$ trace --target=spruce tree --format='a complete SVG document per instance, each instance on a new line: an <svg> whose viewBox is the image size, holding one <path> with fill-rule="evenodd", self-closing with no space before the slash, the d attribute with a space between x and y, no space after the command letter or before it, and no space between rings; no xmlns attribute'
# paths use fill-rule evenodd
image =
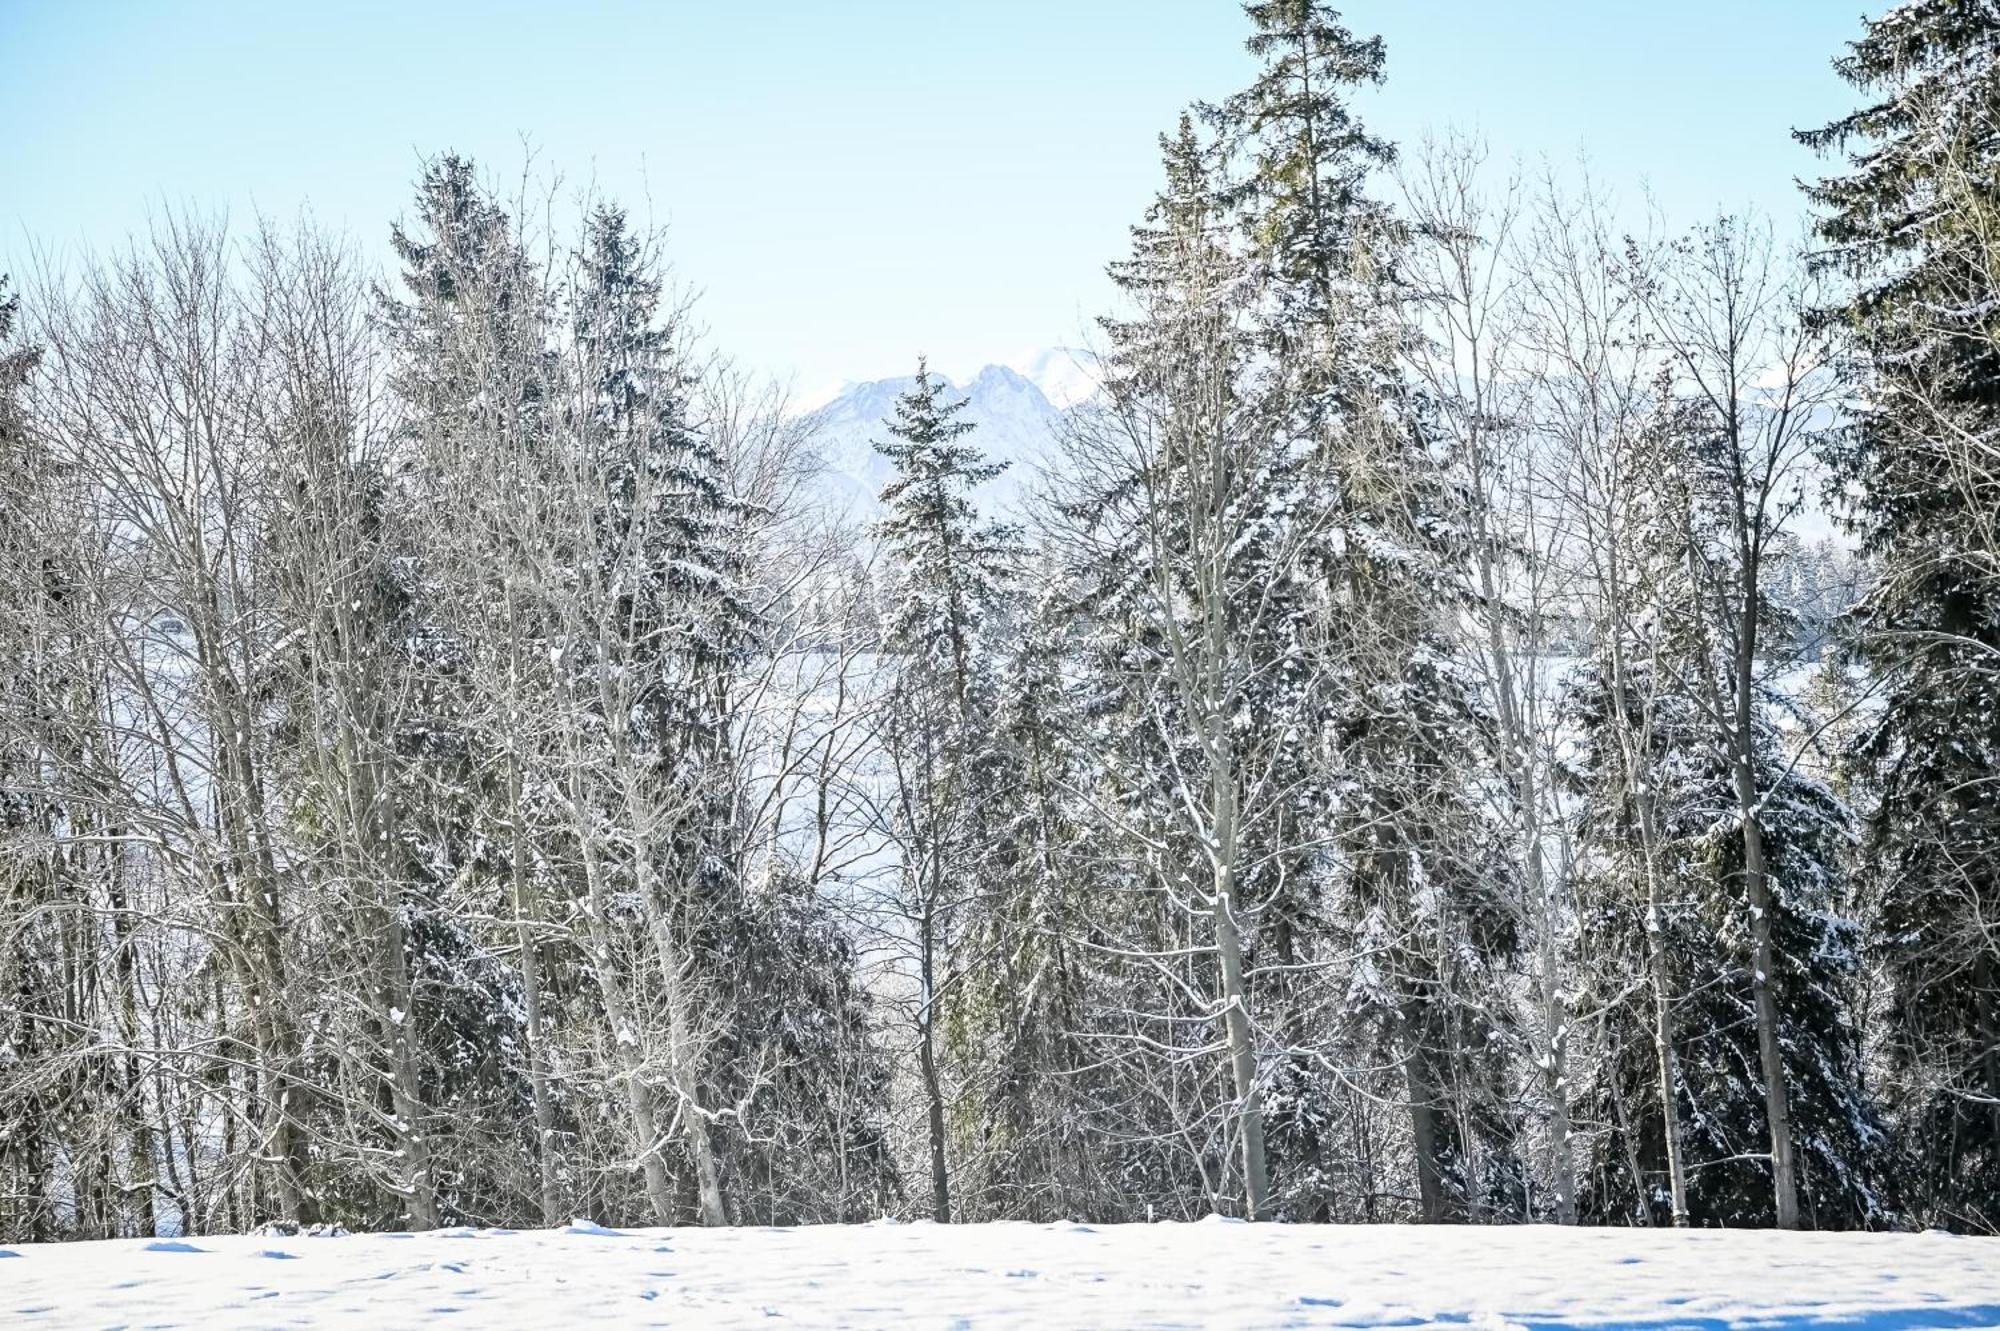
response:
<svg viewBox="0 0 2000 1331"><path fill-rule="evenodd" d="M1578 885L1582 968L1601 1055L1586 1073L1579 1100L1607 1128L1594 1142L1584 1209L1600 1222L1667 1223L1666 1161L1652 1030L1654 1015L1634 978L1644 975L1654 948L1672 970L1675 1086L1687 1163L1689 1221L1698 1225L1772 1225L1766 1119L1751 978L1755 952L1742 885L1741 840L1729 833L1733 773L1717 754L1703 711L1689 698L1671 693L1652 700L1651 740L1665 877L1673 888L1656 906L1649 905L1640 877L1638 835L1628 792L1622 794L1609 726L1638 724L1615 715L1607 676L1595 673L1572 701L1586 738L1579 775L1592 803L1581 829L1592 867ZM1758 776L1765 793L1778 1025L1792 1101L1801 1224L1814 1229L1873 1227L1890 1219L1883 1126L1863 1093L1861 1034L1856 1012L1860 983L1861 941L1838 892L1844 865L1845 810L1827 786L1796 771L1766 717L1758 725Z"/></svg>
<svg viewBox="0 0 2000 1331"><path fill-rule="evenodd" d="M509 485L524 497L539 495L547 477L548 307L506 212L480 183L471 160L449 154L426 164L418 184L414 223L391 228L402 293L380 292L381 317L392 358L388 384L403 410L392 452L400 505L456 517L422 546L394 551L417 624L397 637L407 654L407 701L394 742L406 774L393 784L399 805L391 820L401 841L400 903L384 917L382 946L407 952L408 1002L389 994L382 1004L412 1015L387 1025L397 1062L418 1062L418 1074L397 1073L405 1100L423 1092L456 1098L493 1069L535 1083L536 1159L556 1150L540 1031L521 1028L524 1011L540 1009L519 990L540 988L526 971L509 975L469 919L506 918L507 847L527 834L518 801L510 801L505 771L521 712L487 707L477 682L497 673L492 662L516 643L519 615L514 589L522 542L488 496ZM519 966L532 969L540 951L521 945ZM413 1036L422 1047L402 1052Z"/></svg>
<svg viewBox="0 0 2000 1331"><path fill-rule="evenodd" d="M1331 917L1348 949L1361 946L1372 959L1348 986L1342 1015L1402 1066L1423 1215L1432 1220L1520 1195L1502 1053L1513 1039L1498 968L1518 943L1510 923L1513 888L1490 848L1499 839L1474 798L1483 724L1465 673L1451 659L1445 616L1469 594L1446 458L1425 432L1423 409L1400 379L1399 228L1366 184L1394 152L1361 125L1348 102L1355 87L1380 80L1385 56L1379 39L1357 37L1319 0L1274 0L1246 5L1260 74L1214 114L1222 136L1246 161L1225 192L1263 287L1254 318L1267 354L1259 396L1283 443L1275 472L1283 487L1324 506L1328 531L1306 560L1321 583L1311 613L1336 681L1320 704L1327 743L1320 757L1347 867ZM1301 1121L1324 1121L1330 1111L1307 1107Z"/></svg>
<svg viewBox="0 0 2000 1331"><path fill-rule="evenodd" d="M987 767L986 847L978 854L982 891L966 914L964 947L973 960L947 1008L951 1043L974 1079L962 1109L972 1153L962 1190L967 1208L983 1218L1049 1221L1080 1213L1092 1200L1100 1143L1092 1133L1092 1096L1104 1084L1082 1039L1093 999L1093 942L1098 941L1084 863L1087 814L1076 798L1087 773L1077 742L1076 701L1063 674L1067 654L1058 624L1046 603L1019 607L1001 675L994 681L991 746Z"/></svg>
<svg viewBox="0 0 2000 1331"><path fill-rule="evenodd" d="M975 427L958 417L967 401L949 401L947 386L920 359L913 386L896 401L887 439L875 446L895 467L880 497L887 513L875 530L893 572L882 638L894 664L883 737L895 772L893 834L901 851L895 904L911 931L917 984L914 1019L925 1108L933 1216L942 1223L953 1219L949 1158L951 1074L943 1065L945 1007L970 965L961 934L970 905L987 890L978 865L988 834L991 746L986 730L992 691L991 654L985 635L1005 603L1016 556L1013 529L981 520L973 505L973 489L1003 470L964 439Z"/></svg>
<svg viewBox="0 0 2000 1331"><path fill-rule="evenodd" d="M47 501L52 472L28 435L23 389L38 357L17 338L20 304L0 275L0 468L12 480L0 490L0 840L12 849L5 887L0 889L0 917L8 922L0 957L0 1074L6 1074L0 1114L0 1230L37 1241L56 1236L59 1219L54 1174L65 1136L58 1114L63 1088L57 1079L39 1074L76 1042L55 1019L64 1008L64 974L74 968L62 939L70 930L57 918L38 928L31 922L74 887L64 883L60 858L47 850L67 815L61 794L43 777L40 751L50 740L51 723L66 710L59 698L75 682L64 668L60 640L38 631L62 604L65 577L44 541L43 521L57 516Z"/></svg>
<svg viewBox="0 0 2000 1331"><path fill-rule="evenodd" d="M1165 181L1126 258L1109 268L1131 312L1102 322L1110 342L1108 406L1102 418L1084 418L1069 442L1083 484L1067 503L1074 525L1071 575L1084 602L1088 664L1101 697L1094 746L1117 784L1108 792L1154 905L1131 915L1121 948L1189 959L1152 977L1140 972L1132 1011L1152 1018L1143 1037L1191 1062L1218 1017L1224 1049L1224 1083L1198 1091L1216 1117L1210 1130L1239 1157L1246 1215L1261 1220L1286 1209L1273 1194L1263 1106L1271 1085L1271 1043L1303 1039L1304 1000L1273 1010L1248 977L1259 945L1305 957L1318 882L1302 869L1302 813L1312 816L1310 589L1298 546L1317 530L1317 516L1292 487L1292 462L1250 381L1255 345L1248 306L1255 292L1224 198L1227 155L1186 116L1161 143ZM1213 995L1214 1008L1190 1007L1198 995ZM1176 1077L1156 1062L1146 1076ZM1227 1157L1203 1166L1226 1175Z"/></svg>
<svg viewBox="0 0 2000 1331"><path fill-rule="evenodd" d="M1233 143L1248 151L1248 168L1226 195L1242 211L1252 250L1277 279L1274 329L1287 332L1324 328L1349 315L1358 282L1364 289L1371 276L1364 270L1369 250L1390 233L1389 211L1365 189L1372 171L1394 160L1391 144L1368 133L1347 102L1353 88L1382 80L1385 51L1380 37L1358 38L1342 24L1338 12L1320 0L1253 0L1243 6L1254 30L1245 47L1262 65L1253 83L1224 102L1218 120Z"/></svg>
<svg viewBox="0 0 2000 1331"><path fill-rule="evenodd" d="M709 1109L721 1093L740 1097L757 1054L732 1042L754 1023L729 1009L753 947L736 818L743 774L734 751L732 695L758 626L744 586L736 530L744 509L726 489L723 459L694 416L694 385L674 311L664 307L656 260L615 207L598 206L589 214L564 308L571 327L568 418L551 465L559 474L563 508L556 545L573 542L574 599L554 606L558 687L585 731L565 759L585 769L574 778L588 842L607 828L598 876L637 906L653 961L634 978L629 1003L663 1012L668 1090L679 1103L681 1147L705 1224L727 1223L723 1148Z"/></svg>
<svg viewBox="0 0 2000 1331"><path fill-rule="evenodd" d="M898 398L886 441L874 446L895 468L880 497L887 512L875 532L895 563L897 582L886 630L886 645L945 689L954 708L965 714L983 680L984 666L979 654L981 629L1003 602L1017 543L1012 527L981 521L973 505L973 490L1005 471L1006 463L988 463L976 445L961 442L976 426L958 418L968 401L949 401L945 381L932 377L921 358L911 389Z"/></svg>
<svg viewBox="0 0 2000 1331"><path fill-rule="evenodd" d="M1986 925L2000 907L2000 579L1973 537L1991 503L1960 482L1956 441L1989 437L2000 420L2000 341L1995 340L1990 175L2000 152L2000 13L1964 0L1912 0L1871 23L1835 68L1868 99L1861 109L1800 137L1813 148L1845 155L1845 169L1808 187L1826 248L1821 261L1851 281L1849 298L1825 316L1844 336L1852 423L1830 452L1838 481L1853 503L1853 529L1879 574L1857 613L1860 656L1879 681L1880 706L1854 755L1875 796L1864 840L1875 949L1889 986L1886 1035L1894 1118L1914 1165L1908 1202L1928 1222L1985 1230L2000 1226L2000 954Z"/></svg>

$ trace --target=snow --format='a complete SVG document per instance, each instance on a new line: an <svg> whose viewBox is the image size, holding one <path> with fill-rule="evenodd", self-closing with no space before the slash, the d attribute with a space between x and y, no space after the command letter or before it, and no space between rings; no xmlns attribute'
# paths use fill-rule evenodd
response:
<svg viewBox="0 0 2000 1331"><path fill-rule="evenodd" d="M1890 1235L1604 1229L1291 1226L1209 1222L1114 1226L878 1224L791 1229L611 1229L582 1219L557 1231L443 1230L423 1234L203 1237L172 1244L130 1240L0 1248L0 1323L17 1328L121 1325L226 1327L533 1327L585 1325L1021 1327L1359 1327L1590 1328L1896 1331L2000 1326L2000 1240L1927 1233Z"/></svg>

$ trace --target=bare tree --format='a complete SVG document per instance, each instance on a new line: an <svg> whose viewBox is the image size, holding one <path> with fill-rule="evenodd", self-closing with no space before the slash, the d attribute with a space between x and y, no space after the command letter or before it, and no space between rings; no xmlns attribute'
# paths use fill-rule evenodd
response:
<svg viewBox="0 0 2000 1331"><path fill-rule="evenodd" d="M1555 766L1560 741L1545 687L1566 589L1560 504L1549 490L1535 420L1516 229L1525 207L1520 181L1510 177L1493 188L1483 176L1486 151L1476 140L1452 138L1427 144L1403 171L1405 208L1417 240L1406 268L1419 324L1410 365L1456 452L1476 595L1464 622L1472 632L1465 649L1480 673L1494 713L1493 753L1507 793L1501 813L1513 839L1511 853L1526 893L1520 911L1532 942L1539 1042L1537 1057L1549 1118L1550 1171L1559 1222L1577 1222L1570 1060L1571 1017L1565 997L1565 861L1561 852Z"/></svg>
<svg viewBox="0 0 2000 1331"><path fill-rule="evenodd" d="M287 957L289 891L275 839L260 705L269 681L270 609L258 579L259 520L265 500L264 438L256 409L268 333L245 311L230 280L231 254L221 228L177 217L159 223L145 248L86 272L70 287L53 281L37 304L36 335L49 354L33 405L39 427L66 465L95 479L95 518L114 552L114 584L101 609L117 621L112 663L121 725L165 783L151 816L153 849L214 905L219 948L240 993L256 1086L258 1154L269 1189L268 1214L309 1221L319 1210L307 1179L300 1040ZM154 633L164 618L180 632Z"/></svg>
<svg viewBox="0 0 2000 1331"><path fill-rule="evenodd" d="M1766 848L1769 792L1763 789L1758 766L1758 725L1772 673L1790 660L1785 643L1773 631L1768 582L1804 498L1818 432L1827 426L1835 382L1823 370L1822 338L1808 324L1815 297L1775 256L1767 230L1725 216L1673 248L1648 276L1644 291L1650 324L1671 366L1676 390L1696 404L1713 447L1705 451L1702 479L1722 513L1722 549L1712 558L1698 532L1688 539L1693 578L1707 590L1694 631L1715 644L1700 656L1717 664L1691 691L1703 705L1731 773L1741 837L1758 1045L1770 1137L1776 1219L1780 1229L1799 1226L1799 1182L1779 1015L1779 966L1773 943L1775 905Z"/></svg>
<svg viewBox="0 0 2000 1331"><path fill-rule="evenodd" d="M1528 363L1537 380L1536 428L1545 433L1553 453L1568 463L1559 483L1573 526L1566 544L1582 567L1584 601L1615 703L1611 728L1621 776L1621 800L1630 809L1648 930L1645 965L1651 996L1653 1038L1672 1213L1676 1225L1688 1222L1686 1171L1683 1155L1674 1017L1677 996L1661 923L1669 888L1657 799L1661 783L1652 769L1656 692L1660 686L1659 638L1646 630L1651 572L1636 554L1638 532L1648 519L1638 479L1651 464L1645 450L1652 371L1641 352L1643 312L1627 279L1632 254L1611 233L1602 200L1590 193L1568 200L1550 185L1528 243L1524 291Z"/></svg>

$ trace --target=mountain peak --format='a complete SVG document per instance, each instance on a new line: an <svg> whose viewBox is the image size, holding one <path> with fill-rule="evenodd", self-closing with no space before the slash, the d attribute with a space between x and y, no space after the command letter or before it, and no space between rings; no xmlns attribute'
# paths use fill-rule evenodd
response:
<svg viewBox="0 0 2000 1331"><path fill-rule="evenodd" d="M1004 364L995 363L982 366L966 386L968 391L975 386L998 387L1035 387L1030 380L1012 367Z"/></svg>
<svg viewBox="0 0 2000 1331"><path fill-rule="evenodd" d="M967 440L993 461L1010 465L978 495L981 504L995 514L1013 509L1038 464L1048 456L1065 411L1097 391L1097 380L1088 366L1088 354L1058 347L983 366L966 378L932 371L953 396L969 400L961 419L975 426ZM828 502L853 514L872 512L891 465L873 446L886 436L885 419L892 414L896 398L909 390L914 380L914 371L885 378L850 382L808 413L815 429L817 450L827 466Z"/></svg>
<svg viewBox="0 0 2000 1331"><path fill-rule="evenodd" d="M1103 385L1095 353L1084 349L1059 346L1039 349L1009 359L1006 366L1036 385L1050 403L1059 409L1066 410L1094 396Z"/></svg>

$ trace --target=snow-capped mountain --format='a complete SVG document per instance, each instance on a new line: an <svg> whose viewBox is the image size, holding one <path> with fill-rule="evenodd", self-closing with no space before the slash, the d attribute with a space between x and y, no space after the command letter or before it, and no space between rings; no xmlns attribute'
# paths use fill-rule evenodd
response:
<svg viewBox="0 0 2000 1331"><path fill-rule="evenodd" d="M1095 396L1103 384L1095 353L1073 347L1052 347L1032 351L1001 363L1035 384L1052 405L1061 410L1067 410Z"/></svg>
<svg viewBox="0 0 2000 1331"><path fill-rule="evenodd" d="M1007 470L983 487L978 499L997 517L1015 509L1039 467L1049 458L1063 414L1096 393L1097 382L1088 353L1054 347L1021 357L1008 364L988 364L966 379L933 372L955 396L969 400L961 418L977 427L970 438L992 461L1009 463ZM826 464L827 498L832 505L856 516L872 513L892 464L874 448L875 441L888 438L884 422L893 416L895 399L912 387L913 374L848 384L811 413L818 452Z"/></svg>

